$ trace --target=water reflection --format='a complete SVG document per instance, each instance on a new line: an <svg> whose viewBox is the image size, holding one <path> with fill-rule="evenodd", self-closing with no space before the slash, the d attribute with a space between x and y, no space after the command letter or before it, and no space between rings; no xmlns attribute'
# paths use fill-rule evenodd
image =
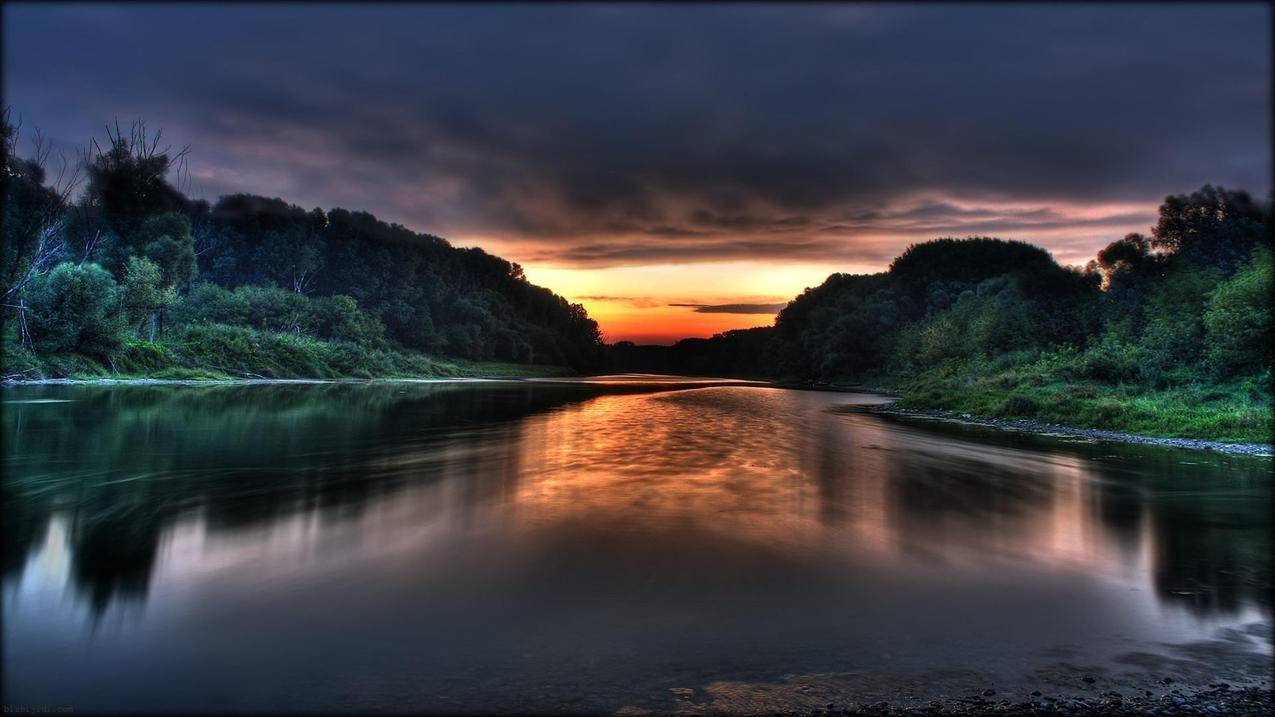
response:
<svg viewBox="0 0 1275 717"><path fill-rule="evenodd" d="M354 708L613 708L677 680L772 678L779 673L897 665L928 668L996 657L1020 670L1024 655L1062 640L1093 642L1097 652L1117 652L1137 641L1194 639L1221 625L1270 620L1270 461L1132 446L1074 444L950 425L901 423L832 408L873 397L734 386L698 388L629 380L585 383L495 383L6 389L5 394L4 567L6 691L33 701L69 684L92 705L121 709L330 707L335 700ZM595 703L553 701L590 693L575 683L588 677ZM162 687L145 670L163 664L171 676Z"/></svg>
<svg viewBox="0 0 1275 717"><path fill-rule="evenodd" d="M495 451L509 451L515 421L592 394L570 388L549 391L518 385L318 385L99 388L73 387L8 391L4 414L6 449L4 570L6 581L21 572L36 541L45 537L50 516L56 512L66 517L73 587L99 612L115 597L144 598L163 528L178 518L196 516L211 534L235 533L278 521L301 512L314 512L323 521L356 517L372 501L406 482L460 475L475 499L516 468ZM26 395L37 392L74 398L56 403L37 402Z"/></svg>

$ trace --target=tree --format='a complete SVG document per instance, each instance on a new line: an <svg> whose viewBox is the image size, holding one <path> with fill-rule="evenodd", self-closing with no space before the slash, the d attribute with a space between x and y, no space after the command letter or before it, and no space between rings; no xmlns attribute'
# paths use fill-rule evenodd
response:
<svg viewBox="0 0 1275 717"><path fill-rule="evenodd" d="M1271 299L1273 287L1272 276L1272 257L1270 251L1260 251L1230 279L1210 292L1203 319L1206 335L1209 363L1223 378L1237 374L1253 374L1270 367L1272 360L1272 312Z"/></svg>
<svg viewBox="0 0 1275 717"><path fill-rule="evenodd" d="M24 341L29 338L25 329L27 322L27 310L21 298L24 287L50 270L64 253L65 245L64 232L71 195L78 183L78 175L64 159L55 178L48 185L45 167L51 148L37 129L33 141L34 156L29 159L19 158L15 150L20 128L10 124L8 110L0 118L0 139L3 143L3 171L0 178L3 182L3 215L0 219L0 269L3 273L2 285L5 313L14 313L22 328Z"/></svg>
<svg viewBox="0 0 1275 717"><path fill-rule="evenodd" d="M1161 383L1168 373L1186 374L1189 367L1196 366L1203 357L1204 326L1202 316L1209 292L1216 286L1221 278L1221 270L1179 260L1149 293L1145 307L1145 327L1138 343L1144 357L1144 374L1157 383Z"/></svg>
<svg viewBox="0 0 1275 717"><path fill-rule="evenodd" d="M286 229L266 232L252 258L259 271L275 283L296 293L306 293L311 289L315 276L323 266L322 246L317 237L317 230L322 227L323 213L316 209L305 224Z"/></svg>
<svg viewBox="0 0 1275 717"><path fill-rule="evenodd" d="M126 267L122 296L122 305L126 313L129 324L136 332L145 322L148 330L148 340L154 341L164 311L176 301L177 293L173 287L165 284L163 273L159 266L148 258L133 256L129 260Z"/></svg>
<svg viewBox="0 0 1275 717"><path fill-rule="evenodd" d="M1228 274L1249 257L1256 248L1271 245L1270 208L1254 201L1246 192L1207 185L1192 194L1167 196L1159 210L1159 221L1152 230L1152 246L1198 264L1220 268Z"/></svg>
<svg viewBox="0 0 1275 717"><path fill-rule="evenodd" d="M29 284L23 294L30 309L29 324L33 347L38 350L53 353L75 352L91 356L106 356L120 345L124 314L121 310L121 292L112 275L97 264L77 265L65 262Z"/></svg>
<svg viewBox="0 0 1275 717"><path fill-rule="evenodd" d="M1098 252L1093 264L1102 273L1104 285L1109 286L1116 280L1125 276L1143 276L1158 269L1158 258L1152 251L1152 240L1140 233L1129 233L1125 237L1110 244Z"/></svg>
<svg viewBox="0 0 1275 717"><path fill-rule="evenodd" d="M169 146L160 147L162 131L150 136L144 122L139 120L133 123L127 136L116 122L114 129L107 127L107 146L104 150L94 139L85 159L88 181L86 202L99 210L108 230L128 243L128 239L148 217L163 213L181 211L188 208L189 202L182 193L167 181L169 171L182 167L189 148L184 148L174 153ZM121 269L127 254L121 260Z"/></svg>
<svg viewBox="0 0 1275 717"><path fill-rule="evenodd" d="M180 290L188 286L198 271L190 220L181 214L167 213L147 219L135 234L135 246L141 249L145 256L157 265L161 271L163 284Z"/></svg>

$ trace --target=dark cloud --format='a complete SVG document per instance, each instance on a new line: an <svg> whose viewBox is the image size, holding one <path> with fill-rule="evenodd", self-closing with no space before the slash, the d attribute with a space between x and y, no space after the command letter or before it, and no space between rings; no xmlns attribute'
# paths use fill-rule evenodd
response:
<svg viewBox="0 0 1275 717"><path fill-rule="evenodd" d="M812 5L799 7L583 5L27 5L4 5L5 101L67 148L81 144L107 120L141 115L179 144L191 143L194 190L207 196L247 190L313 206L361 208L426 232L511 247L513 259L594 265L746 258L883 263L908 242L938 235L998 234L1033 240L1079 258L1129 229L1145 229L1161 197L1212 181L1264 194L1270 190L1270 7L1263 5Z"/></svg>
<svg viewBox="0 0 1275 717"><path fill-rule="evenodd" d="M714 305L710 304L675 303L668 305L675 307L693 307L696 313L754 314L772 315L777 313L786 306L786 302L779 303L747 303Z"/></svg>

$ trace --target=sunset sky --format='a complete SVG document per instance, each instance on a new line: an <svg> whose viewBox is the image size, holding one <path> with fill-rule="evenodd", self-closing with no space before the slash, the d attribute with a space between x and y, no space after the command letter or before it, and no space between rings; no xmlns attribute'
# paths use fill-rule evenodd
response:
<svg viewBox="0 0 1275 717"><path fill-rule="evenodd" d="M907 244L941 236L992 235L1040 243L1062 263L1084 264L1100 247L1130 231L1147 231L1161 198L1212 182L1264 195L1271 190L1269 5L876 5L738 6L606 5L500 6L279 4L174 7L140 4L41 7L4 4L4 98L26 130L37 126L63 151L73 152L110 121L142 117L175 145L191 145L189 194L208 198L239 191L280 197L305 207L361 209L462 246L478 246L524 265L528 278L586 306L609 339L657 343L771 322L778 305L832 273L881 271Z"/></svg>

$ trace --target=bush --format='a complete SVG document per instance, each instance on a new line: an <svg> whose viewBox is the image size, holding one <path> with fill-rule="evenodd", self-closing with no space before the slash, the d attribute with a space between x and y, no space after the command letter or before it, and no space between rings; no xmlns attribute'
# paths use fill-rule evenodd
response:
<svg viewBox="0 0 1275 717"><path fill-rule="evenodd" d="M1272 257L1269 251L1261 251L1231 279L1223 283L1210 293L1203 319L1208 347L1207 355L1211 367L1223 377L1236 374L1250 375L1271 364L1271 333Z"/></svg>
<svg viewBox="0 0 1275 717"><path fill-rule="evenodd" d="M1140 341L1143 362L1153 378L1175 368L1199 365L1204 355L1204 330L1202 315L1208 295L1221 279L1221 274L1217 269L1178 261L1178 265L1168 272L1151 293L1146 304L1147 323Z"/></svg>
<svg viewBox="0 0 1275 717"><path fill-rule="evenodd" d="M273 378L324 378L332 376L321 355L324 348L322 342L289 334L259 331L241 327L216 324L199 324L186 327L179 336L180 354L188 365L211 368L234 375L261 375Z"/></svg>
<svg viewBox="0 0 1275 717"><path fill-rule="evenodd" d="M352 298L343 295L316 298L274 287L248 285L229 290L214 284L207 283L196 286L174 311L174 319L179 323L189 325L218 324L249 327L259 330L359 343L368 348L385 348L384 328L379 321L366 315Z"/></svg>
<svg viewBox="0 0 1275 717"><path fill-rule="evenodd" d="M309 300L306 308L317 335L334 340L352 342L371 347L385 347L384 328L380 321L364 314L355 300L351 297L342 295Z"/></svg>
<svg viewBox="0 0 1275 717"><path fill-rule="evenodd" d="M1143 374L1141 355L1137 347L1120 341L1113 335L1109 335L1096 345L1091 347L1082 354L1079 362L1080 376L1110 383L1117 383L1136 380Z"/></svg>
<svg viewBox="0 0 1275 717"><path fill-rule="evenodd" d="M23 293L28 307L28 324L34 348L39 352L56 353L76 352L90 356L105 356L121 345L124 323L120 290L111 274L97 264L76 265L65 262L30 284Z"/></svg>
<svg viewBox="0 0 1275 717"><path fill-rule="evenodd" d="M1041 403L1034 398L1023 394L1012 394L1002 401L997 411L998 414L1009 417L1035 417L1041 409Z"/></svg>

